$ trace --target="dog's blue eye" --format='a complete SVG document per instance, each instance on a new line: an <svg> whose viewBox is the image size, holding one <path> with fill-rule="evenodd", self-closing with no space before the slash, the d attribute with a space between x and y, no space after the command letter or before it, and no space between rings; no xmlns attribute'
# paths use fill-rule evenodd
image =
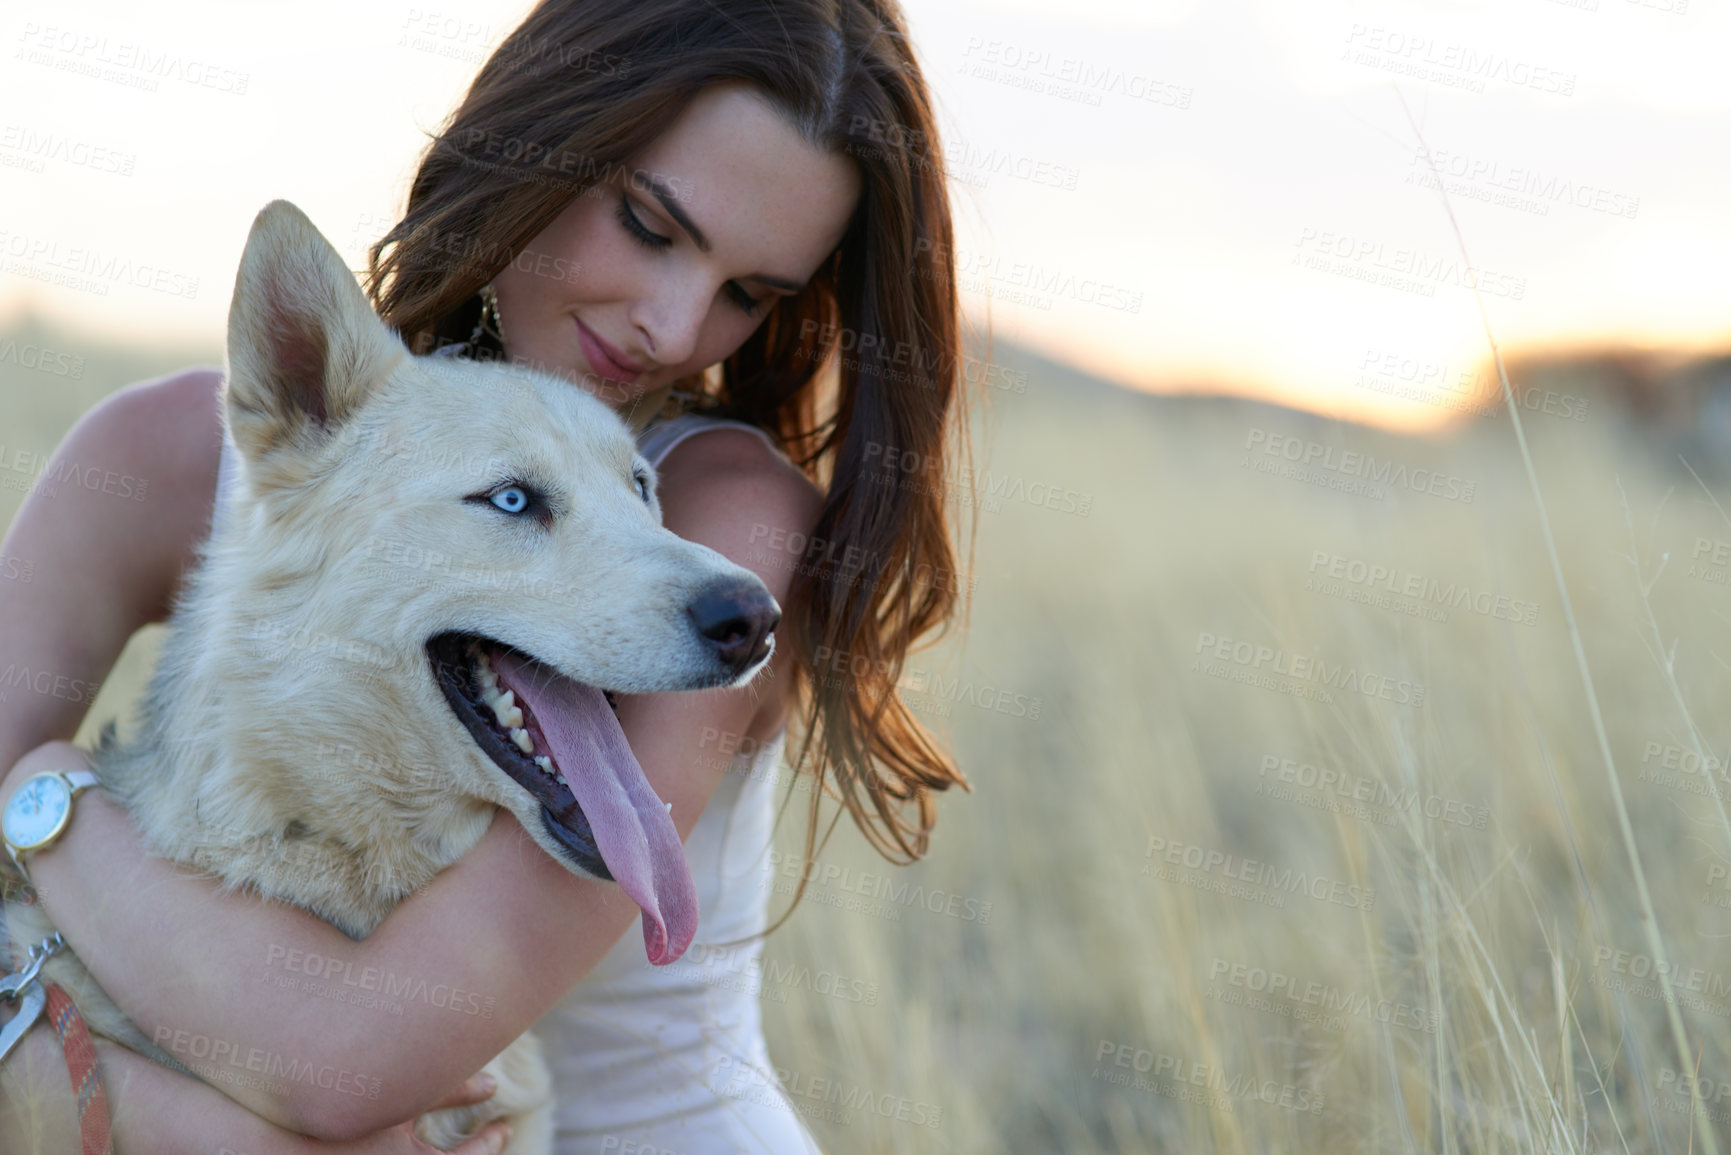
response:
<svg viewBox="0 0 1731 1155"><path fill-rule="evenodd" d="M650 493L648 477L644 474L640 472L634 474L634 480L641 499L646 505L650 503Z"/></svg>
<svg viewBox="0 0 1731 1155"><path fill-rule="evenodd" d="M530 497L521 486L512 485L499 490L490 496L490 501L495 507L509 514L520 514L526 512L530 504Z"/></svg>
<svg viewBox="0 0 1731 1155"><path fill-rule="evenodd" d="M554 521L557 503L546 492L527 480L507 481L499 481L491 488L467 495L463 500L470 503L488 505L516 520L532 520L544 529L550 528Z"/></svg>

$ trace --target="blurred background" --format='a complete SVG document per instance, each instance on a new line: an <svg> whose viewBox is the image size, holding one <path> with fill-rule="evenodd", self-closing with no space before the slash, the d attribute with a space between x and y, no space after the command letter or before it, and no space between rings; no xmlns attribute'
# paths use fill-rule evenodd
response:
<svg viewBox="0 0 1731 1155"><path fill-rule="evenodd" d="M1711 1151L1731 1149L1731 597L1731 70L1731 13L1699 0L1514 0L1413 4L910 0L907 12L944 124L976 378L969 630L910 660L903 695L954 746L975 790L945 800L931 855L914 868L887 868L845 823L827 847L802 907L743 980L760 988L780 1083L829 1151ZM298 202L355 266L394 220L420 149L527 3L129 6L73 2L7 8L0 85L0 518L8 521L71 422L116 387L188 364L219 363L232 273L253 213L275 196ZM122 715L149 670L151 641L141 634L92 716ZM805 797L794 783L777 886L791 896ZM0 580L43 580L24 558L0 558Z"/></svg>

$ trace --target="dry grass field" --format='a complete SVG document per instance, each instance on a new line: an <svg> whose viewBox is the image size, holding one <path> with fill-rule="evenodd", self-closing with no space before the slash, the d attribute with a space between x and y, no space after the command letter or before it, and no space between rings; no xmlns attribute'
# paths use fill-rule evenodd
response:
<svg viewBox="0 0 1731 1155"><path fill-rule="evenodd" d="M869 852L843 833L825 855L828 904L811 903L768 943L768 958L832 969L882 992L875 1007L790 989L765 1003L777 1060L832 1151L1510 1152L1703 1151L1731 1149L1731 832L1722 807L1731 730L1731 602L1723 561L1731 525L1682 468L1640 457L1597 397L1576 420L1536 400L1526 425L1614 766L1607 767L1509 417L1486 417L1449 440L1411 440L1246 403L1163 400L1086 387L1054 367L1029 362L1026 394L1000 394L978 440L994 482L1050 482L1094 497L1087 517L1012 501L980 516L972 634L932 656L923 710L952 736L976 792L947 800L932 854L888 883ZM1619 815L1626 813L1661 947L1655 947ZM937 1107L935 1128L894 1118L902 1098ZM957 915L948 895L990 906L989 919ZM1273 473L1297 444L1310 476Z"/></svg>
<svg viewBox="0 0 1731 1155"><path fill-rule="evenodd" d="M982 486L969 631L911 659L905 683L914 708L953 743L975 790L945 798L931 855L915 867L888 868L844 822L825 849L801 909L768 940L758 984L779 1077L828 1151L840 1152L1731 1152L1731 826L1724 801L1731 734L1731 523L1708 497L1731 506L1731 485L1640 453L1599 398L1577 418L1523 412L1593 695L1590 700L1527 475L1506 413L1443 439L1407 439L1256 404L1132 396L1002 348L1009 372L992 390L974 439ZM204 356L98 354L80 340L81 380L0 361L0 444L46 454L77 414L115 385ZM105 688L95 718L122 711L149 664L144 638ZM797 869L805 795L796 793L782 824L778 890L784 904ZM10 519L20 494L0 489L0 518Z"/></svg>

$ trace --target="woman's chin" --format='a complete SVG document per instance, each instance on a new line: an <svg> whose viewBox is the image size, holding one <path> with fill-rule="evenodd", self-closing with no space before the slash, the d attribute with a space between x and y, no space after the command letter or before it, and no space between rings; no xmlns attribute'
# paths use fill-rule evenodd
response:
<svg viewBox="0 0 1731 1155"><path fill-rule="evenodd" d="M596 373L578 350L561 350L557 357L521 356L507 351L510 362L555 375L573 383L616 410L629 410L645 396L658 390L663 386L640 377L628 382Z"/></svg>
<svg viewBox="0 0 1731 1155"><path fill-rule="evenodd" d="M657 391L659 387L638 382L626 383L585 373L578 378L578 384L591 394L618 411L627 412L634 410L644 397Z"/></svg>
<svg viewBox="0 0 1731 1155"><path fill-rule="evenodd" d="M628 405L653 388L637 381L627 383L597 374L583 360L567 360L556 371L558 375L572 382L599 399L616 408Z"/></svg>

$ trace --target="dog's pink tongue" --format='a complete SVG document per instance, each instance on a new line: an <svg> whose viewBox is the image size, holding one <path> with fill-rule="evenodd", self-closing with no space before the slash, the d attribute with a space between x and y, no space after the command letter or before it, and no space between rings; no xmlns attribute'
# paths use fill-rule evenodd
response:
<svg viewBox="0 0 1731 1155"><path fill-rule="evenodd" d="M641 907L647 957L653 965L665 965L679 959L694 938L700 909L678 832L663 802L653 793L602 692L506 653L497 653L491 659L501 682L526 704L551 749L550 755L589 821L599 852L618 885Z"/></svg>

